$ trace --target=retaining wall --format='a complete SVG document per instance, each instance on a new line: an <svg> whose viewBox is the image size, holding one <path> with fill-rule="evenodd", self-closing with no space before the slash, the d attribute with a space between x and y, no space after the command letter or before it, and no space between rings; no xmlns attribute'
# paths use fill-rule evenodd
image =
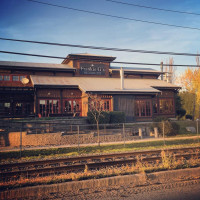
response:
<svg viewBox="0 0 200 200"><path fill-rule="evenodd" d="M125 186L129 185L130 187L134 187L147 185L162 184L178 182L185 180L189 180L200 179L200 168L195 168L191 169L185 169L168 171L158 172L146 174L141 174L121 176L114 177L108 178L96 179L80 181L76 181L49 185L45 185L28 187L9 190L0 192L0 199L22 199L26 198L35 199L41 199L51 193L64 193L73 192L73 191L77 193L78 191L90 188L95 188L96 190L99 188L104 188L112 186Z"/></svg>

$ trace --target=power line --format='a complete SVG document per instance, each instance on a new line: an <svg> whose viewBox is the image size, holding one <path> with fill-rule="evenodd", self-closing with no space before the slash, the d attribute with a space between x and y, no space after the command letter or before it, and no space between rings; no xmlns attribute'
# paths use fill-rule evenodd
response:
<svg viewBox="0 0 200 200"><path fill-rule="evenodd" d="M4 51L0 50L0 53L11 54L20 55L36 57L52 58L55 59L66 59L66 57L52 56L37 54L33 54L18 52L8 51ZM154 63L149 63L133 62L122 62L112 61L112 63L120 64L124 64L141 65L158 66L160 66L160 64ZM173 66L182 67L198 67L200 66L194 65L177 65L173 64ZM91 61L91 59L85 58L77 58L79 59L75 59L73 60L86 61ZM96 61L97 62L102 61L100 62L106 61L104 62L109 62L109 61L105 59L106 60L98 59L92 59L92 61ZM163 66L169 66L169 64L163 64Z"/></svg>
<svg viewBox="0 0 200 200"><path fill-rule="evenodd" d="M200 31L200 28L195 27L191 27L178 25L169 24L165 23L150 21L144 20L133 18L124 17L115 15L112 15L104 13L97 12L86 10L74 8L66 6L63 6L55 4L48 3L35 0L25 0L28 1L40 4L56 7L63 8L76 11L81 12L92 14L103 16L115 18L120 19L134 21L145 23L149 23L151 24L167 26L180 28L196 30Z"/></svg>
<svg viewBox="0 0 200 200"><path fill-rule="evenodd" d="M115 3L131 6L145 8L150 9L162 11L171 12L183 14L196 15L198 15L199 17L200 13L189 12L185 11L174 10L168 9L159 8L155 7L147 6L136 4L123 2L114 0L105 0L113 3Z"/></svg>
<svg viewBox="0 0 200 200"><path fill-rule="evenodd" d="M90 49L94 49L110 51L131 52L129 53L139 53L156 54L170 55L179 56L200 56L197 54L191 53L187 53L169 52L158 51L150 50L143 50L125 49L121 48L105 47L92 46L86 45L68 44L60 43L44 42L38 41L26 40L14 39L10 38L6 38L0 37L0 40L12 41L16 42L31 43L37 44L50 45L57 46L81 48Z"/></svg>

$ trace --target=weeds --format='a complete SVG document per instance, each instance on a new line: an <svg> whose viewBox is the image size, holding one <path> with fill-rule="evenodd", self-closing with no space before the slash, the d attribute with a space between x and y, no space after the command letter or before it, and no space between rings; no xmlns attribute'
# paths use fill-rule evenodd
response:
<svg viewBox="0 0 200 200"><path fill-rule="evenodd" d="M162 151L161 154L161 161L158 160L153 163L146 163L142 161L142 157L137 157L137 162L132 164L128 164L120 167L108 167L98 170L90 170L88 169L88 165L85 165L85 168L83 172L64 174L41 177L30 178L22 177L18 180L11 180L7 182L0 182L0 189L6 189L18 187L37 185L46 184L60 183L63 182L83 180L92 178L95 179L114 176L141 173L145 173L164 170L185 168L192 167L196 167L200 166L200 158L198 157L198 153L194 156L188 160L183 158L177 159L176 159L175 155L172 154L166 151Z"/></svg>

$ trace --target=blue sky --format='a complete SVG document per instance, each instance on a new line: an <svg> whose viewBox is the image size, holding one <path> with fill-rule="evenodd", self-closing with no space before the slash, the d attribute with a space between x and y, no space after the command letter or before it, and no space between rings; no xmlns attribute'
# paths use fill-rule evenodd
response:
<svg viewBox="0 0 200 200"><path fill-rule="evenodd" d="M144 23L106 17L59 8L39 4L23 0L0 0L0 37L14 38L19 39L75 44L99 46L122 48L139 49L163 51L184 52L195 53L200 52L200 31ZM184 26L196 27L200 28L200 16L189 15L152 10L113 3L103 0L41 0L41 1L70 7L126 17ZM41 54L66 57L65 56L71 53L89 53L117 57L116 61L154 63L166 62L172 56L166 55L159 55L106 51L85 49L68 47L62 47L32 44L26 44L15 42L4 41L0 40L0 50L7 51L12 51L37 54ZM120 0L124 2L169 9L200 13L200 0ZM62 60L13 55L0 53L0 60L34 62L61 63ZM194 57L173 56L174 64L196 64ZM185 70L185 68L178 68L179 72ZM159 70L159 66L154 68Z"/></svg>

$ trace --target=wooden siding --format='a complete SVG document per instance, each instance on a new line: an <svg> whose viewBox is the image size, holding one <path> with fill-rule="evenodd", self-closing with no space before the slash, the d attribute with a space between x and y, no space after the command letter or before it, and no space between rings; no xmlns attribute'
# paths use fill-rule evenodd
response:
<svg viewBox="0 0 200 200"><path fill-rule="evenodd" d="M82 92L78 89L63 89L62 93L62 97L65 98L81 98L82 94Z"/></svg>
<svg viewBox="0 0 200 200"><path fill-rule="evenodd" d="M60 98L60 89L37 89L37 97L40 98Z"/></svg>

